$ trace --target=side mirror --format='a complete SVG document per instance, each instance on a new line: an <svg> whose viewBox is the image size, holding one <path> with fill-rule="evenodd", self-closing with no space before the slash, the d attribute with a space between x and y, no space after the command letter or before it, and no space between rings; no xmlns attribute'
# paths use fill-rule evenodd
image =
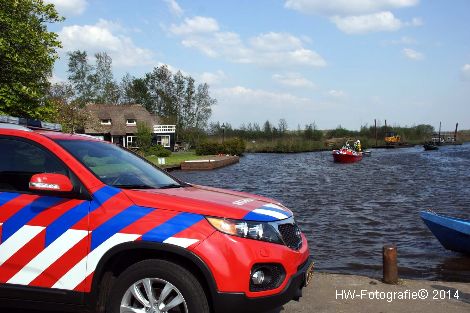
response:
<svg viewBox="0 0 470 313"><path fill-rule="evenodd" d="M29 185L30 190L47 191L64 193L73 191L73 186L69 178L63 174L45 173L39 173L41 174L36 174L32 176L30 180Z"/></svg>

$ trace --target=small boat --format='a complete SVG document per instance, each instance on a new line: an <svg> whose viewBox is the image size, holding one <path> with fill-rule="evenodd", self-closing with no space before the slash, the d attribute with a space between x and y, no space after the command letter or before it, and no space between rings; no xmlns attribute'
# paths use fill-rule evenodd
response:
<svg viewBox="0 0 470 313"><path fill-rule="evenodd" d="M436 144L432 142L427 142L429 143L424 143L423 148L424 146L424 150L429 151L434 151L439 149L437 144Z"/></svg>
<svg viewBox="0 0 470 313"><path fill-rule="evenodd" d="M337 150L333 150L332 154L333 156L334 162L341 163L354 163L362 160L363 156L362 152L361 151L360 142L358 141L355 142L355 149L354 149L349 145L349 141L347 141L345 145L341 149Z"/></svg>
<svg viewBox="0 0 470 313"><path fill-rule="evenodd" d="M461 219L457 218L440 215L433 212L425 211L421 211L420 216L433 234L446 249L467 254L470 254L470 220Z"/></svg>

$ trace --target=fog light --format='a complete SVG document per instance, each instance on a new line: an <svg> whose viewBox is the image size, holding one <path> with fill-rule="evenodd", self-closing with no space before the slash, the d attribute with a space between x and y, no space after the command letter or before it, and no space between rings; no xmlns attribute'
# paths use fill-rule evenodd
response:
<svg viewBox="0 0 470 313"><path fill-rule="evenodd" d="M273 289L277 288L281 285L285 278L285 270L281 264L271 263L258 263L260 264L255 264L252 268L249 281L250 283L250 290L255 292L260 291L264 291Z"/></svg>
<svg viewBox="0 0 470 313"><path fill-rule="evenodd" d="M259 270L252 274L252 280L253 284L258 285L264 284L263 283L265 279L265 275L263 271Z"/></svg>

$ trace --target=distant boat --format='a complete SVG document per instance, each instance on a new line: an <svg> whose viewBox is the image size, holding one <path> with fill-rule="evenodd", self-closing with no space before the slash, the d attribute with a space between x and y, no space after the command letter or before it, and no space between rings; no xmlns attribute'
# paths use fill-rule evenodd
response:
<svg viewBox="0 0 470 313"><path fill-rule="evenodd" d="M470 220L462 219L440 215L433 212L421 211L420 216L433 234L446 249L467 254L470 254Z"/></svg>
<svg viewBox="0 0 470 313"><path fill-rule="evenodd" d="M424 150L428 151L437 150L439 149L437 144L436 144L432 142L427 142L429 143L424 143L423 148L424 146Z"/></svg>
<svg viewBox="0 0 470 313"><path fill-rule="evenodd" d="M349 141L347 141L345 145L341 149L337 150L333 150L332 154L333 156L334 162L341 163L354 163L362 160L363 156L362 152L361 151L360 142L356 140L355 145L356 149L354 149L349 145ZM357 143L359 143L358 147Z"/></svg>

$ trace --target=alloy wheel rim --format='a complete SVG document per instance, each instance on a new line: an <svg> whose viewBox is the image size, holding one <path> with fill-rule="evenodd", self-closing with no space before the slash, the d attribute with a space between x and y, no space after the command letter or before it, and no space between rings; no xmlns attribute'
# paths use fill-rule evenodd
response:
<svg viewBox="0 0 470 313"><path fill-rule="evenodd" d="M126 291L121 301L120 309L120 313L188 313L187 304L181 292L172 284L162 279L156 278L144 278L131 285Z"/></svg>

